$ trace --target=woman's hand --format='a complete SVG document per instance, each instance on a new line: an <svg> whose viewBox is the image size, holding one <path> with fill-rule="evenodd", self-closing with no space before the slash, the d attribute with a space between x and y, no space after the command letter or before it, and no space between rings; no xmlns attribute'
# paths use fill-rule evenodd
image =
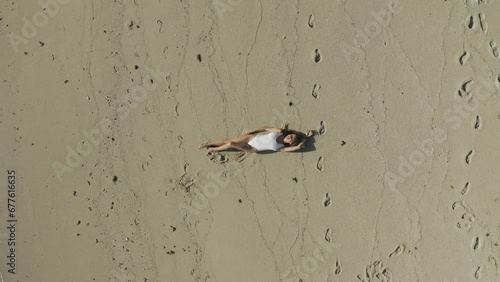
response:
<svg viewBox="0 0 500 282"><path fill-rule="evenodd" d="M305 144L307 140L307 138L313 136L314 134L315 133L311 130L308 130L306 133L306 137L302 142L297 145L298 150L299 149L302 149L306 147Z"/></svg>

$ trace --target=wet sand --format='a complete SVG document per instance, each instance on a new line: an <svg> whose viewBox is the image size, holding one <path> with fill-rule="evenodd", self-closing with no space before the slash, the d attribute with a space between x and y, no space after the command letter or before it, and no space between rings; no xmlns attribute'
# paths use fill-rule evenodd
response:
<svg viewBox="0 0 500 282"><path fill-rule="evenodd" d="M2 103L0 109L2 191L0 236L1 280L6 281L344 281L500 281L500 173L500 54L497 46L500 42L499 0L442 1L378 0L367 3L347 1L97 1L55 0L46 4L4 2L0 14ZM204 141L235 137L244 130L266 125L279 127L287 121L294 130L316 129L317 133L299 153L247 154L224 152L209 156L197 146Z"/></svg>

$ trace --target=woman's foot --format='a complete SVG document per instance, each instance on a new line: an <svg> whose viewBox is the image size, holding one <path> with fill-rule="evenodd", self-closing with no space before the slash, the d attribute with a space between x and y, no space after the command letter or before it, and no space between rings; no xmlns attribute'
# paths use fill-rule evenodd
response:
<svg viewBox="0 0 500 282"><path fill-rule="evenodd" d="M208 146L206 145L210 142L206 141L204 142L199 145L199 149L207 148Z"/></svg>

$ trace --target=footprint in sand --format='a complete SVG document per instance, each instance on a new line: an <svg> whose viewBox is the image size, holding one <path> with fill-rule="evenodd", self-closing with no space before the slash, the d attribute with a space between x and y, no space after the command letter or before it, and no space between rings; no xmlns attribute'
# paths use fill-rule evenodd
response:
<svg viewBox="0 0 500 282"><path fill-rule="evenodd" d="M462 195L464 195L468 193L469 189L469 184L471 183L467 182L461 192Z"/></svg>
<svg viewBox="0 0 500 282"><path fill-rule="evenodd" d="M465 159L466 164L470 164L471 158L474 152L473 150L470 150L466 156Z"/></svg>
<svg viewBox="0 0 500 282"><path fill-rule="evenodd" d="M314 61L315 63L319 63L321 60L321 55L318 49L315 49L314 56Z"/></svg>
<svg viewBox="0 0 500 282"><path fill-rule="evenodd" d="M227 162L228 160L228 158L224 155L217 152L207 152L207 156L208 156L210 161L216 164L222 164Z"/></svg>
<svg viewBox="0 0 500 282"><path fill-rule="evenodd" d="M365 282L372 282L377 281L388 282L392 282L392 274L388 269L384 267L381 261L376 261L370 265L366 266L365 271L365 273L357 275L357 277L360 281Z"/></svg>
<svg viewBox="0 0 500 282"><path fill-rule="evenodd" d="M489 256L488 259L488 263L490 263L493 267L494 265L497 270L498 268L498 263L496 258L492 256Z"/></svg>
<svg viewBox="0 0 500 282"><path fill-rule="evenodd" d="M324 121L320 121L320 125L318 129L319 136L320 135L324 135L326 132L326 128L325 123Z"/></svg>
<svg viewBox="0 0 500 282"><path fill-rule="evenodd" d="M335 264L335 268L334 273L336 275L340 274L342 272L342 268L341 263L339 260L340 259L337 259Z"/></svg>
<svg viewBox="0 0 500 282"><path fill-rule="evenodd" d="M471 90L471 86L473 82L472 80L465 80L467 81L463 82L459 90L458 91L458 95L463 98L466 97L470 96Z"/></svg>
<svg viewBox="0 0 500 282"><path fill-rule="evenodd" d="M158 33L161 33L162 29L163 23L162 21L158 19L156 23L159 25Z"/></svg>
<svg viewBox="0 0 500 282"><path fill-rule="evenodd" d="M462 214L461 218L472 223L473 222L475 221L475 217L474 214L467 212L463 214Z"/></svg>
<svg viewBox="0 0 500 282"><path fill-rule="evenodd" d="M311 14L309 17L308 21L308 25L310 28L314 28L315 27L315 23L314 19L315 21L314 15Z"/></svg>
<svg viewBox="0 0 500 282"><path fill-rule="evenodd" d="M483 267L479 266L478 266L475 271L474 273L474 277L477 281L478 280L481 278L481 268Z"/></svg>
<svg viewBox="0 0 500 282"><path fill-rule="evenodd" d="M472 29L474 26L474 19L472 15L468 18L468 23L467 25L469 29Z"/></svg>
<svg viewBox="0 0 500 282"><path fill-rule="evenodd" d="M488 27L487 22L486 22L484 13L480 12L478 15L480 26L482 31L486 34L488 29Z"/></svg>
<svg viewBox="0 0 500 282"><path fill-rule="evenodd" d="M471 248L474 250L477 250L481 248L482 244L481 243L481 239L479 237L475 237L475 239L474 237L471 244Z"/></svg>
<svg viewBox="0 0 500 282"><path fill-rule="evenodd" d="M459 61L460 65L464 65L469 59L470 58L470 54L468 52L464 51L464 53L459 57Z"/></svg>
<svg viewBox="0 0 500 282"><path fill-rule="evenodd" d="M325 240L330 243L331 243L332 239L331 233L331 229L329 227L326 231L325 236Z"/></svg>
<svg viewBox="0 0 500 282"><path fill-rule="evenodd" d="M186 192L190 192L190 188L194 185L195 185L195 181L194 178L186 174L184 174L181 178L177 180L176 185L177 187L182 189L186 191Z"/></svg>
<svg viewBox="0 0 500 282"><path fill-rule="evenodd" d="M471 228L471 222L472 224L475 220L475 216L470 208L465 201L457 201L452 204L452 210L456 210L460 207L466 212L462 214L461 219L467 222L464 223L458 222L457 222L456 226L460 229L466 228L469 229ZM465 187L468 187L467 183Z"/></svg>
<svg viewBox="0 0 500 282"><path fill-rule="evenodd" d="M465 92L460 89L458 91L458 96L462 98L468 98L470 95L470 93Z"/></svg>
<svg viewBox="0 0 500 282"><path fill-rule="evenodd" d="M497 46L495 40L491 40L489 44L492 51L492 54L497 58L499 58L500 56L500 54Z"/></svg>
<svg viewBox="0 0 500 282"><path fill-rule="evenodd" d="M182 146L183 142L183 137L181 136L177 136L178 142L178 148L180 148Z"/></svg>
<svg viewBox="0 0 500 282"><path fill-rule="evenodd" d="M400 256L405 250L406 248L405 244L400 244L402 245L397 246L395 250L390 254L389 253L389 258L395 257L396 258Z"/></svg>
<svg viewBox="0 0 500 282"><path fill-rule="evenodd" d="M385 282L392 282L392 274L388 269L384 269L382 272L382 273L377 274L376 276L380 281Z"/></svg>
<svg viewBox="0 0 500 282"><path fill-rule="evenodd" d="M244 160L247 156L247 153L243 152L242 152L238 154L237 154L235 158L236 161L240 162Z"/></svg>
<svg viewBox="0 0 500 282"><path fill-rule="evenodd" d="M465 229L470 230L472 226L471 225L470 223L466 223L464 224L459 222L458 221L456 225L458 229Z"/></svg>
<svg viewBox="0 0 500 282"><path fill-rule="evenodd" d="M468 80L464 82L461 87L463 91L467 93L468 94L469 94L471 90L471 86L473 81L472 80Z"/></svg>
<svg viewBox="0 0 500 282"><path fill-rule="evenodd" d="M327 207L331 205L331 198L329 193L326 193L326 195L323 201L324 208L325 207Z"/></svg>
<svg viewBox="0 0 500 282"><path fill-rule="evenodd" d="M468 211L470 211L470 208L465 201L457 201L452 204L452 209L455 210L460 206L465 210Z"/></svg>
<svg viewBox="0 0 500 282"><path fill-rule="evenodd" d="M323 171L324 168L323 163L323 158L324 157L320 156L317 162L317 168L319 171Z"/></svg>
<svg viewBox="0 0 500 282"><path fill-rule="evenodd" d="M481 124L480 116L478 114L475 119L474 128L475 130L476 128L476 130L480 128Z"/></svg>
<svg viewBox="0 0 500 282"><path fill-rule="evenodd" d="M321 87L319 84L314 84L312 92L312 96L315 98L317 98L319 93L319 91Z"/></svg>

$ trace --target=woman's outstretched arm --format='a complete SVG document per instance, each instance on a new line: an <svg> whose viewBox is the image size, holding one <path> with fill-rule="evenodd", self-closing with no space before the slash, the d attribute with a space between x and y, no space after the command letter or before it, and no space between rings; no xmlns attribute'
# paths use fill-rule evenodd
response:
<svg viewBox="0 0 500 282"><path fill-rule="evenodd" d="M281 152L291 152L296 151L302 148L304 148L298 145L296 146L284 147L279 150Z"/></svg>
<svg viewBox="0 0 500 282"><path fill-rule="evenodd" d="M267 126L263 126L252 130L244 130L242 133L242 135L252 134L266 131L269 132L281 132L281 130L280 128L276 128Z"/></svg>

